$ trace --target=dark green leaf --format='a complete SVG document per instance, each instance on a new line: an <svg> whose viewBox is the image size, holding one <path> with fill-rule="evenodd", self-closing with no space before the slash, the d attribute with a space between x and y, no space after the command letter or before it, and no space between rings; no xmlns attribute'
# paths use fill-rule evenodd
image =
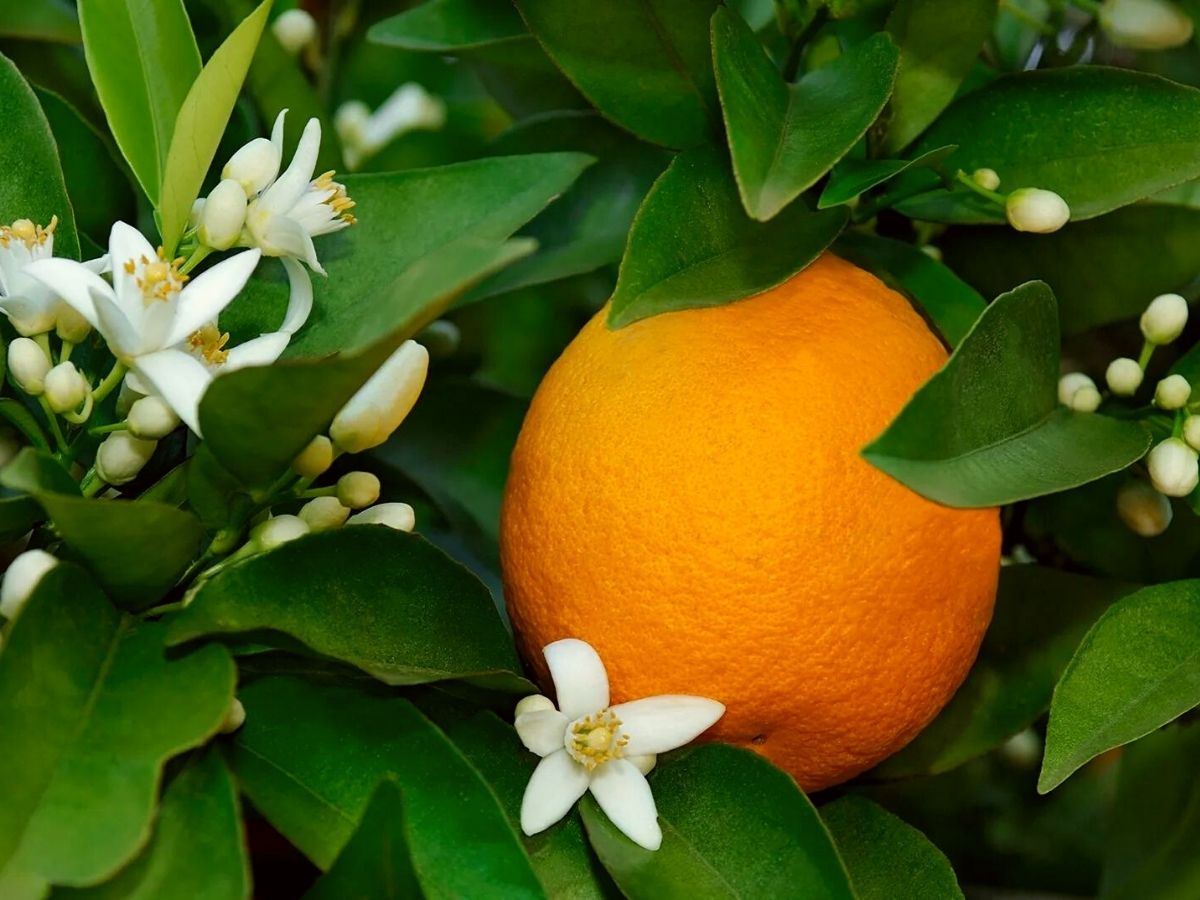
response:
<svg viewBox="0 0 1200 900"><path fill-rule="evenodd" d="M0 469L0 484L10 489L28 494L36 494L44 492L66 494L78 497L80 493L79 485L70 475L60 462L46 451L39 451L32 448L23 448L11 462Z"/></svg>
<svg viewBox="0 0 1200 900"><path fill-rule="evenodd" d="M476 47L462 52L464 60L490 94L511 116L518 119L559 110L588 108L588 104L575 87L552 62L532 34L521 37Z"/></svg>
<svg viewBox="0 0 1200 900"><path fill-rule="evenodd" d="M833 837L839 853L849 872L856 900L892 900L897 897L916 898L923 900L961 900L963 895L948 860L921 832L865 798L851 795L824 806L820 809L822 819Z"/></svg>
<svg viewBox="0 0 1200 900"><path fill-rule="evenodd" d="M233 509L239 504L250 502L248 496L241 492L241 483L218 462L205 443L201 443L186 465L188 504L205 526L213 530L220 529L231 521Z"/></svg>
<svg viewBox="0 0 1200 900"><path fill-rule="evenodd" d="M1137 423L1096 414L1075 413L1057 405L1059 331L1055 297L1044 283L1030 282L994 300L947 362L914 396L886 431L862 452L869 462L924 496L949 506L986 508L1078 486L1129 466L1148 450L1151 435Z"/></svg>
<svg viewBox="0 0 1200 900"><path fill-rule="evenodd" d="M795 203L769 223L757 223L745 214L726 160L720 151L707 145L680 154L649 191L633 223L608 317L610 327L620 327L651 315L674 310L719 305L744 298L779 285L809 264L831 243L847 220L844 208L811 213L802 203Z"/></svg>
<svg viewBox="0 0 1200 900"><path fill-rule="evenodd" d="M89 885L111 876L137 853L150 836L162 766L169 757L197 745L216 732L232 699L236 671L226 650L214 645L169 661L164 653L165 626L131 619L114 608L80 570L63 563L46 575L14 622L0 657L0 752L13 774L5 788L4 815L0 817L0 896L19 896L17 885L38 897L46 884Z"/></svg>
<svg viewBox="0 0 1200 900"><path fill-rule="evenodd" d="M650 778L663 832L663 843L658 851L645 851L620 833L589 796L581 802L584 823L593 848L624 894L632 900L687 898L798 897L817 899L854 897L846 870L816 810L790 777L754 753L725 745L711 744L684 751L662 762Z"/></svg>
<svg viewBox="0 0 1200 900"><path fill-rule="evenodd" d="M952 145L930 150L911 160L873 159L846 159L835 166L822 192L817 205L819 209L851 202L864 192L912 169L927 168L937 169L956 148Z"/></svg>
<svg viewBox="0 0 1200 900"><path fill-rule="evenodd" d="M1038 785L1040 794L1054 789L1088 760L1109 749L1134 741L1200 704L1200 581L1179 581L1149 587L1133 593L1107 611L1084 638L1055 689L1047 733L1045 754Z"/></svg>
<svg viewBox="0 0 1200 900"><path fill-rule="evenodd" d="M0 398L0 418L17 429L35 449L48 452L50 448L48 441L37 418L23 403L11 398ZM6 362L0 362L0 375L2 375Z"/></svg>
<svg viewBox="0 0 1200 900"><path fill-rule="evenodd" d="M483 0L430 0L395 16L378 22L369 29L368 39L374 42L412 51L454 52L522 37L527 33L520 16L510 4Z"/></svg>
<svg viewBox="0 0 1200 900"><path fill-rule="evenodd" d="M76 45L81 39L79 24L74 11L66 0L0 0L0 35L30 40L49 41Z"/></svg>
<svg viewBox="0 0 1200 900"><path fill-rule="evenodd" d="M711 25L715 73L737 182L744 209L756 220L768 221L827 172L861 139L888 99L895 76L898 54L895 46L884 33L873 36L829 64L810 72L794 84L787 84L746 22L735 12L722 8L714 14Z"/></svg>
<svg viewBox="0 0 1200 900"><path fill-rule="evenodd" d="M708 34L709 19L717 5L716 0L612 0L602 3L579 4L570 0L516 0L526 24L561 70L604 115L643 139L673 147L688 147L701 142L710 134L718 113Z"/></svg>

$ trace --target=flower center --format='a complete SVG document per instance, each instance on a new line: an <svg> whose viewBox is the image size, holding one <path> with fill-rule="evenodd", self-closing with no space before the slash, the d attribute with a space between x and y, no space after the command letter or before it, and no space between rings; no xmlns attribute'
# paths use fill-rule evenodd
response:
<svg viewBox="0 0 1200 900"><path fill-rule="evenodd" d="M622 757L629 738L620 731L622 723L611 710L607 709L583 717L572 723L567 730L565 740L566 749L572 757L590 771L602 764Z"/></svg>
<svg viewBox="0 0 1200 900"><path fill-rule="evenodd" d="M13 240L23 243L27 249L31 250L36 246L43 246L53 235L58 223L57 216L53 216L49 225L44 228L28 219L18 219L10 225L0 227L0 247L8 248Z"/></svg>
<svg viewBox="0 0 1200 900"><path fill-rule="evenodd" d="M133 276L135 283L142 293L145 302L158 301L168 301L181 290L190 277L178 271L185 260L181 257L170 261L166 260L163 247L158 247L156 259L150 260L143 254L138 260L128 259L123 266L126 273Z"/></svg>
<svg viewBox="0 0 1200 900"><path fill-rule="evenodd" d="M209 323L191 334L188 339L188 345L192 352L199 357L210 366L217 366L222 364L228 359L228 351L223 349L231 336L227 333L221 333L215 324Z"/></svg>
<svg viewBox="0 0 1200 900"><path fill-rule="evenodd" d="M343 184L333 181L335 170L328 170L312 182L312 187L319 191L328 191L333 192L323 202L330 207L336 217L349 224L356 224L356 217L348 211L357 205L347 194Z"/></svg>

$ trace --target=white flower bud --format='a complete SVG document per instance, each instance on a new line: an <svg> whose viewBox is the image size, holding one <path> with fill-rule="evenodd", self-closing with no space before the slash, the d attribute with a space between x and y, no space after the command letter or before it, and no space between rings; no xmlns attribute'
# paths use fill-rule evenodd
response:
<svg viewBox="0 0 1200 900"><path fill-rule="evenodd" d="M1191 387L1188 381L1181 375L1176 374L1168 376L1157 383L1154 398L1155 405L1164 410L1178 410L1187 404L1191 391Z"/></svg>
<svg viewBox="0 0 1200 900"><path fill-rule="evenodd" d="M446 319L438 319L431 323L422 330L418 336L420 343L427 348L432 358L440 358L452 355L458 348L461 342L461 331L455 323Z"/></svg>
<svg viewBox="0 0 1200 900"><path fill-rule="evenodd" d="M139 439L125 431L111 433L101 444L97 452L95 464L98 476L107 484L117 486L130 482L139 474L154 453L158 442Z"/></svg>
<svg viewBox="0 0 1200 900"><path fill-rule="evenodd" d="M1101 395L1096 387L1085 385L1077 390L1072 396L1069 405L1072 410L1084 413L1092 413L1100 406L1102 399Z"/></svg>
<svg viewBox="0 0 1200 900"><path fill-rule="evenodd" d="M985 190L994 191L998 188L1001 182L998 174L995 170L988 168L979 168L974 171L971 176L973 181Z"/></svg>
<svg viewBox="0 0 1200 900"><path fill-rule="evenodd" d="M303 536L309 533L310 529L307 523L299 517L292 515L279 515L271 518L257 526L252 533L251 538L252 543L260 550L266 551Z"/></svg>
<svg viewBox="0 0 1200 900"><path fill-rule="evenodd" d="M318 31L317 24L310 13L298 8L293 8L282 13L273 21L271 27L276 38L286 52L294 56L316 39Z"/></svg>
<svg viewBox="0 0 1200 900"><path fill-rule="evenodd" d="M380 480L374 474L363 471L354 471L344 475L337 481L337 498L345 506L351 509L362 509L369 506L378 500L381 490Z"/></svg>
<svg viewBox="0 0 1200 900"><path fill-rule="evenodd" d="M337 109L334 119L335 130L344 145L352 147L362 147L366 138L366 133L371 114L370 108L363 102L359 100L352 100L344 103Z"/></svg>
<svg viewBox="0 0 1200 900"><path fill-rule="evenodd" d="M128 374L122 381L118 394L116 405L117 416L126 417L136 401L145 395L131 386Z"/></svg>
<svg viewBox="0 0 1200 900"><path fill-rule="evenodd" d="M131 434L138 438L149 440L161 439L172 432L180 423L180 419L166 402L156 396L146 396L137 400L131 405L127 418L127 425Z"/></svg>
<svg viewBox="0 0 1200 900"><path fill-rule="evenodd" d="M217 250L227 250L235 244L242 230L245 221L247 209L247 196L241 183L229 177L219 182L207 198L201 213L197 236L202 243Z"/></svg>
<svg viewBox="0 0 1200 900"><path fill-rule="evenodd" d="M1176 47L1187 43L1193 35L1193 22L1186 12L1167 0L1104 0L1099 11L1099 23L1113 45L1136 49L1155 50Z"/></svg>
<svg viewBox="0 0 1200 900"><path fill-rule="evenodd" d="M193 203L189 212L188 228L196 228L199 224L201 215L205 201L204 198L197 198Z"/></svg>
<svg viewBox="0 0 1200 900"><path fill-rule="evenodd" d="M1036 731L1031 728L1027 728L1010 738L1001 745L1001 753L1006 760L1015 767L1027 769L1032 768L1040 762L1043 755L1043 743Z"/></svg>
<svg viewBox="0 0 1200 900"><path fill-rule="evenodd" d="M38 549L32 549L19 554L10 564L0 584L0 614L11 621L25 604L45 574L57 564L58 560L48 552Z"/></svg>
<svg viewBox="0 0 1200 900"><path fill-rule="evenodd" d="M366 127L362 148L370 153L383 148L399 135L418 129L437 130L444 125L446 117L445 103L439 98L428 93L419 83L409 82L398 87L386 101L371 115Z"/></svg>
<svg viewBox="0 0 1200 900"><path fill-rule="evenodd" d="M91 332L91 326L85 318L72 307L64 303L59 305L56 314L56 333L61 340L75 344L82 343Z"/></svg>
<svg viewBox="0 0 1200 900"><path fill-rule="evenodd" d="M66 413L77 409L88 396L89 384L71 361L65 361L51 368L44 378L44 391L47 402L56 413Z"/></svg>
<svg viewBox="0 0 1200 900"><path fill-rule="evenodd" d="M309 527L311 531L316 532L337 528L345 523L350 513L349 509L341 504L336 497L327 496L315 498L306 503L299 511L299 516Z"/></svg>
<svg viewBox="0 0 1200 900"><path fill-rule="evenodd" d="M1147 307L1140 319L1140 327L1145 340L1156 345L1169 344L1179 337L1187 323L1189 312L1187 301L1178 294L1168 293L1156 297Z"/></svg>
<svg viewBox="0 0 1200 900"><path fill-rule="evenodd" d="M294 472L306 478L315 478L326 472L333 462L333 445L329 438L323 435L315 436L301 453L293 461L291 466Z"/></svg>
<svg viewBox="0 0 1200 900"><path fill-rule="evenodd" d="M1190 415L1185 420L1183 425L1182 434L1185 441L1195 449L1200 450L1200 415Z"/></svg>
<svg viewBox="0 0 1200 900"><path fill-rule="evenodd" d="M1125 397L1132 396L1141 385L1144 375L1142 368L1134 359L1124 357L1113 360L1107 368L1105 378L1110 389L1115 395Z"/></svg>
<svg viewBox="0 0 1200 900"><path fill-rule="evenodd" d="M1075 394L1082 388L1090 388L1095 390L1096 386L1093 380L1084 373L1074 372L1062 376L1058 383L1058 400L1060 404L1070 407Z"/></svg>
<svg viewBox="0 0 1200 900"><path fill-rule="evenodd" d="M514 713L514 719L524 714L542 711L547 711L555 709L554 703L545 696L538 694L525 697L517 703Z"/></svg>
<svg viewBox="0 0 1200 900"><path fill-rule="evenodd" d="M415 513L412 507L405 503L397 502L391 502L376 505L368 508L356 514L348 519L346 525L371 525L375 524L384 525L399 531L410 532L415 525Z"/></svg>
<svg viewBox="0 0 1200 900"><path fill-rule="evenodd" d="M50 362L42 348L33 339L26 337L17 337L8 346L8 368L13 378L26 394L39 397L44 391L44 380L50 369Z"/></svg>
<svg viewBox="0 0 1200 900"><path fill-rule="evenodd" d="M281 160L280 151L269 139L260 137L252 140L236 151L222 170L222 179L232 179L241 185L247 197L254 197L274 180L279 171Z"/></svg>
<svg viewBox="0 0 1200 900"><path fill-rule="evenodd" d="M1143 537L1154 537L1164 532L1173 519L1173 510L1169 500L1144 481L1134 480L1126 483L1119 489L1116 502L1119 517L1132 531Z"/></svg>
<svg viewBox="0 0 1200 900"><path fill-rule="evenodd" d="M231 702L224 719L219 729L220 733L227 734L235 732L244 724L246 716L244 705L235 697Z"/></svg>
<svg viewBox="0 0 1200 900"><path fill-rule="evenodd" d="M1156 490L1168 496L1183 497L1191 493L1200 481L1200 455L1180 438L1171 437L1161 442L1152 449L1147 457L1147 464L1152 483Z"/></svg>
<svg viewBox="0 0 1200 900"><path fill-rule="evenodd" d="M334 444L346 452L358 453L384 443L401 423L416 403L426 377L429 357L425 347L409 339L397 349L358 391L336 416L329 432Z"/></svg>
<svg viewBox="0 0 1200 900"><path fill-rule="evenodd" d="M1006 200L1006 214L1009 224L1018 231L1044 234L1057 231L1067 223L1070 217L1070 209L1062 197L1052 191L1036 188L1021 188L1010 193Z"/></svg>

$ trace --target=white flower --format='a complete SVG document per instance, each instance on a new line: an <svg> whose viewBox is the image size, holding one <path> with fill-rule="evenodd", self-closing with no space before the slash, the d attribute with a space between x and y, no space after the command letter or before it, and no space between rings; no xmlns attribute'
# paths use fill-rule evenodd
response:
<svg viewBox="0 0 1200 900"><path fill-rule="evenodd" d="M663 695L611 706L607 673L596 651L582 640L566 639L547 645L543 650L557 694L558 709L539 701L519 705L515 725L524 745L542 758L526 787L521 810L521 828L527 836L539 833L560 820L588 789L614 825L637 844L651 851L659 848L662 838L653 797L643 772L653 763L646 758L680 747L696 738L721 718L726 707L712 699L682 695Z"/></svg>
<svg viewBox="0 0 1200 900"><path fill-rule="evenodd" d="M393 529L410 533L415 526L415 512L410 505L400 502L391 502L372 506L350 517L346 523L350 526L359 525L385 525Z"/></svg>
<svg viewBox="0 0 1200 900"><path fill-rule="evenodd" d="M201 243L217 250L227 250L236 243L242 231L247 211L247 200L241 183L230 178L220 181L205 200L200 211L197 236Z"/></svg>
<svg viewBox="0 0 1200 900"><path fill-rule="evenodd" d="M1119 516L1130 529L1142 537L1154 537L1164 532L1173 519L1173 510L1169 500L1144 481L1134 480L1126 483L1119 489L1116 502Z"/></svg>
<svg viewBox="0 0 1200 900"><path fill-rule="evenodd" d="M972 179L977 184L986 190L995 191L999 186L1001 182L998 174L993 169L987 168L978 168L972 174Z"/></svg>
<svg viewBox="0 0 1200 900"><path fill-rule="evenodd" d="M116 486L122 485L134 480L153 455L157 445L157 441L140 439L125 431L119 431L108 435L98 448L95 462L97 474L104 483Z"/></svg>
<svg viewBox="0 0 1200 900"><path fill-rule="evenodd" d="M175 413L160 397L146 396L137 400L131 405L127 417L128 430L133 436L146 440L157 440L166 436L179 425L180 419Z"/></svg>
<svg viewBox="0 0 1200 900"><path fill-rule="evenodd" d="M336 416L330 429L330 435L335 445L346 452L358 453L382 444L388 439L415 405L424 384L427 372L429 355L424 346L408 339L398 348L354 395Z"/></svg>
<svg viewBox="0 0 1200 900"><path fill-rule="evenodd" d="M1180 438L1172 437L1164 440L1154 447L1147 456L1147 465L1153 486L1157 491L1168 496L1181 497L1189 495L1200 482L1200 459L1197 452Z"/></svg>
<svg viewBox="0 0 1200 900"><path fill-rule="evenodd" d="M1125 397L1132 396L1140 386L1143 380L1144 374L1142 369L1138 362L1130 358L1124 357L1113 360L1107 368L1105 377L1110 390L1116 395Z"/></svg>
<svg viewBox="0 0 1200 900"><path fill-rule="evenodd" d="M1176 5L1165 0L1104 0L1099 11L1099 23L1113 44L1136 49L1157 50L1180 46L1188 42L1193 35L1193 23L1188 14Z"/></svg>
<svg viewBox="0 0 1200 900"><path fill-rule="evenodd" d="M352 471L340 477L336 485L338 499L342 504L351 509L361 509L369 506L377 501L381 492L381 484L379 478L371 473L363 471Z"/></svg>
<svg viewBox="0 0 1200 900"><path fill-rule="evenodd" d="M31 396L40 396L44 390L44 380L51 367L50 361L42 347L29 337L20 337L13 340L8 346L7 359L9 373L25 393Z"/></svg>
<svg viewBox="0 0 1200 900"><path fill-rule="evenodd" d="M350 512L348 508L342 505L336 497L325 496L315 498L304 504L299 512L299 516L309 527L310 531L317 532L337 528L345 523Z"/></svg>
<svg viewBox="0 0 1200 900"><path fill-rule="evenodd" d="M323 435L317 435L292 462L292 468L297 474L307 478L315 478L326 472L333 462L333 446L329 438Z"/></svg>
<svg viewBox="0 0 1200 900"><path fill-rule="evenodd" d="M0 584L0 615L12 620L28 600L45 574L57 564L58 560L48 552L38 549L22 552L10 564Z"/></svg>
<svg viewBox="0 0 1200 900"><path fill-rule="evenodd" d="M1140 327L1145 340L1156 345L1169 344L1179 337L1187 323L1189 312L1187 301L1179 294L1170 293L1157 296L1147 307L1140 319Z"/></svg>
<svg viewBox="0 0 1200 900"><path fill-rule="evenodd" d="M1184 376L1175 373L1159 381L1156 387L1154 398L1155 405L1164 410L1174 410L1179 409L1186 405L1191 393L1191 386Z"/></svg>
<svg viewBox="0 0 1200 900"><path fill-rule="evenodd" d="M1051 191L1037 188L1021 188L1008 195L1005 206L1007 219L1012 227L1018 231L1037 233L1050 233L1058 230L1066 224L1070 217L1070 208L1061 196Z"/></svg>
<svg viewBox="0 0 1200 900"><path fill-rule="evenodd" d="M45 374L44 389L46 400L53 411L61 414L71 412L81 405L88 396L90 388L86 380L70 360L61 363L51 369Z"/></svg>
<svg viewBox="0 0 1200 900"><path fill-rule="evenodd" d="M312 15L302 9L294 8L281 12L271 25L273 34L286 52L294 56L316 39L318 32L317 24Z"/></svg>
<svg viewBox="0 0 1200 900"><path fill-rule="evenodd" d="M53 257L54 231L58 221L56 215L45 229L27 219L20 219L7 226L0 226L0 312L7 316L16 331L22 336L33 336L55 329L65 306L53 290L30 276L26 268L32 263ZM102 257L82 264L97 273L106 271L107 259ZM68 315L66 330L70 333L76 318ZM68 339L86 336L86 329L82 335L63 336Z"/></svg>

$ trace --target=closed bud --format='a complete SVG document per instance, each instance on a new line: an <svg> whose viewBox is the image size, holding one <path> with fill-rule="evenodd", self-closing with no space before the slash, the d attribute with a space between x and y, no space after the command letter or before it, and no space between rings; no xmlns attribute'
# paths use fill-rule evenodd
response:
<svg viewBox="0 0 1200 900"><path fill-rule="evenodd" d="M0 614L11 621L26 603L45 574L57 564L58 560L45 550L35 549L20 553L10 564L0 584Z"/></svg>
<svg viewBox="0 0 1200 900"><path fill-rule="evenodd" d="M71 361L65 361L51 368L44 378L44 393L49 406L57 413L68 413L78 408L87 397L90 388L84 377Z"/></svg>
<svg viewBox="0 0 1200 900"><path fill-rule="evenodd" d="M381 486L379 478L371 473L363 471L354 471L344 475L337 481L337 498L345 506L351 509L362 509L369 506L377 501L381 492Z"/></svg>
<svg viewBox="0 0 1200 900"><path fill-rule="evenodd" d="M1187 404L1191 391L1191 386L1184 376L1176 374L1167 377L1159 381L1156 387L1154 398L1155 405L1164 410L1178 410Z"/></svg>
<svg viewBox="0 0 1200 900"><path fill-rule="evenodd" d="M246 714L244 706L235 696L232 700L226 712L226 714L220 726L219 731L224 734L229 734L238 730L244 723L246 718Z"/></svg>
<svg viewBox="0 0 1200 900"><path fill-rule="evenodd" d="M922 253L934 261L939 263L943 261L943 253L938 246L931 244L924 244L919 248Z"/></svg>
<svg viewBox="0 0 1200 900"><path fill-rule="evenodd" d="M36 341L26 337L17 337L8 346L8 368L13 378L24 392L32 396L40 396L44 391L44 380L51 368L49 358Z"/></svg>
<svg viewBox="0 0 1200 900"><path fill-rule="evenodd" d="M1073 408L1073 400L1076 393L1082 389L1096 390L1096 385L1090 377L1082 373L1074 372L1062 376L1058 383L1058 400L1060 404Z"/></svg>
<svg viewBox="0 0 1200 900"><path fill-rule="evenodd" d="M405 503L399 502L391 502L372 506L350 517L346 525L385 525L398 531L411 532L415 525L415 513L412 507Z"/></svg>
<svg viewBox="0 0 1200 900"><path fill-rule="evenodd" d="M1102 399L1101 394L1095 386L1082 386L1072 395L1069 406L1073 411L1085 413L1092 413L1100 406Z"/></svg>
<svg viewBox="0 0 1200 900"><path fill-rule="evenodd" d="M199 226L201 213L205 202L204 198L197 198L193 202L189 211L188 228L195 228Z"/></svg>
<svg viewBox="0 0 1200 900"><path fill-rule="evenodd" d="M1105 378L1110 389L1115 395L1125 397L1132 396L1141 385L1144 375L1142 368L1136 361L1130 358L1119 358L1112 361L1107 368Z"/></svg>
<svg viewBox="0 0 1200 900"><path fill-rule="evenodd" d="M1185 421L1183 426L1182 435L1185 441L1195 449L1200 450L1200 415L1189 415Z"/></svg>
<svg viewBox="0 0 1200 900"><path fill-rule="evenodd" d="M299 516L308 526L311 531L316 532L338 528L346 522L350 512L348 508L342 505L336 497L328 496L315 498L306 503L299 511Z"/></svg>
<svg viewBox="0 0 1200 900"><path fill-rule="evenodd" d="M154 453L157 442L137 438L127 432L114 432L105 439L98 449L95 463L98 476L107 484L117 486L125 484L136 478Z"/></svg>
<svg viewBox="0 0 1200 900"><path fill-rule="evenodd" d="M131 386L128 374L122 381L118 394L116 405L116 411L119 417L126 417L136 401L145 395Z"/></svg>
<svg viewBox="0 0 1200 900"><path fill-rule="evenodd" d="M217 184L206 200L201 212L197 236L202 243L217 250L227 250L236 243L245 222L247 207L246 193L240 182L232 178L225 178Z"/></svg>
<svg viewBox="0 0 1200 900"><path fill-rule="evenodd" d="M180 419L175 413L161 398L154 396L146 396L135 401L130 407L127 418L127 425L130 433L136 437L147 440L158 440L171 433L180 423Z"/></svg>
<svg viewBox="0 0 1200 900"><path fill-rule="evenodd" d="M1133 480L1122 485L1117 494L1117 508L1119 517L1132 531L1143 537L1154 537L1164 532L1172 521L1173 511L1170 501L1162 494L1142 480Z"/></svg>
<svg viewBox="0 0 1200 900"><path fill-rule="evenodd" d="M272 23L272 30L280 45L291 55L296 55L316 38L318 32L317 23L309 13L301 9L294 8L281 13Z"/></svg>
<svg viewBox="0 0 1200 900"><path fill-rule="evenodd" d="M990 191L994 191L1000 186L1000 178L994 169L986 168L978 168L972 174L972 180L981 187Z"/></svg>
<svg viewBox="0 0 1200 900"><path fill-rule="evenodd" d="M323 435L317 435L292 462L293 471L305 478L315 478L326 472L333 462L333 445L329 438Z"/></svg>
<svg viewBox="0 0 1200 900"><path fill-rule="evenodd" d="M1193 35L1193 23L1188 14L1175 4L1166 0L1105 0L1099 9L1099 23L1112 44L1133 49L1156 50L1177 47L1187 43Z"/></svg>
<svg viewBox="0 0 1200 900"><path fill-rule="evenodd" d="M1173 437L1161 442L1152 449L1147 457L1147 465L1153 486L1157 491L1168 496L1183 497L1191 493L1200 481L1200 457L1197 452L1181 439Z"/></svg>
<svg viewBox="0 0 1200 900"><path fill-rule="evenodd" d="M255 528L251 536L251 541L259 550L266 551L308 534L310 530L308 524L299 517L292 515L280 515L272 517Z"/></svg>
<svg viewBox="0 0 1200 900"><path fill-rule="evenodd" d="M418 336L420 343L428 349L431 358L443 358L452 355L458 348L461 342L461 332L456 324L446 319L439 319L431 323L422 330Z"/></svg>
<svg viewBox="0 0 1200 900"><path fill-rule="evenodd" d="M1006 214L1009 224L1018 231L1044 234L1057 231L1067 223L1070 217L1070 209L1062 197L1052 191L1036 188L1022 188L1012 192L1006 199Z"/></svg>
<svg viewBox="0 0 1200 900"><path fill-rule="evenodd" d="M336 416L330 430L330 435L335 445L346 452L359 453L384 443L401 423L415 404L426 379L429 355L424 347L411 339L403 343L358 391Z"/></svg>
<svg viewBox="0 0 1200 900"><path fill-rule="evenodd" d="M64 303L57 308L55 328L57 335L62 341L77 344L85 340L91 331L91 326L85 318L72 307Z"/></svg>
<svg viewBox="0 0 1200 900"><path fill-rule="evenodd" d="M543 711L555 710L554 704L547 696L536 694L522 698L516 705L514 713L514 718L519 717L525 714Z"/></svg>
<svg viewBox="0 0 1200 900"><path fill-rule="evenodd" d="M1156 297L1147 307L1140 319L1140 327L1145 340L1156 345L1169 344L1179 337L1187 323L1189 312L1187 301L1178 294L1168 293Z"/></svg>
<svg viewBox="0 0 1200 900"><path fill-rule="evenodd" d="M364 102L357 100L352 100L344 103L337 109L334 119L334 127L344 146L358 148L363 146L366 139L366 132L371 113L369 108Z"/></svg>
<svg viewBox="0 0 1200 900"><path fill-rule="evenodd" d="M237 150L222 170L222 179L231 179L240 184L247 197L254 197L274 180L279 171L281 160L280 151L269 139L260 137L252 140Z"/></svg>

